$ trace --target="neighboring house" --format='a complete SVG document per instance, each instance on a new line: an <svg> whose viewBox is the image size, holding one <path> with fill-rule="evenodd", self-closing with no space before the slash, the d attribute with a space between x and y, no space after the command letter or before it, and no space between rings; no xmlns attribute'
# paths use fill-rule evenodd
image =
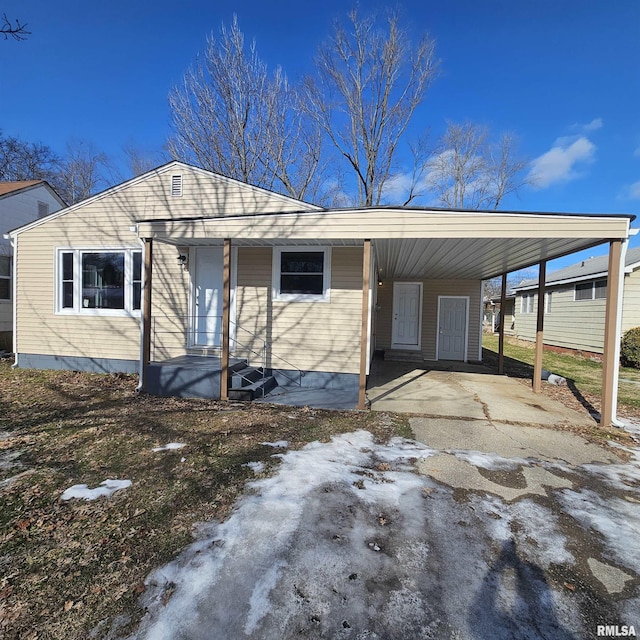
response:
<svg viewBox="0 0 640 640"><path fill-rule="evenodd" d="M464 362L481 360L483 280L601 242L628 238L631 216L573 215L380 207L328 210L174 161L10 233L17 246L16 367L139 372L142 389L153 393L227 398L227 340L231 351L232 396L247 397L263 383L254 380L261 366L279 382L354 391L360 407L364 405L364 387L374 351L385 351L385 357Z"/></svg>
<svg viewBox="0 0 640 640"><path fill-rule="evenodd" d="M13 253L10 239L3 237L10 230L55 212L67 205L48 184L41 180L31 180L29 181L0 182L0 350L11 350L13 326L12 300L13 296Z"/></svg>
<svg viewBox="0 0 640 640"><path fill-rule="evenodd" d="M594 354L603 354L605 311L608 277L608 255L588 259L548 274L546 280L544 302L544 345ZM640 325L640 247L628 249L626 254L623 296L622 332ZM518 338L535 341L538 280L527 280L516 287L516 305L515 334Z"/></svg>
<svg viewBox="0 0 640 640"><path fill-rule="evenodd" d="M501 313L501 308L502 300L500 295L489 298L485 298L484 307L484 317L485 327L491 332L498 332ZM504 307L505 318L504 333L507 335L515 335L515 293L509 289L505 298L505 309Z"/></svg>

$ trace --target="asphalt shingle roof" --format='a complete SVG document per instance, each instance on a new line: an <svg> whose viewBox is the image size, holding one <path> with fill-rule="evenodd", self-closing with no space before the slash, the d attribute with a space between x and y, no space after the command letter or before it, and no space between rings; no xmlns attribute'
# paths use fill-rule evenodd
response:
<svg viewBox="0 0 640 640"><path fill-rule="evenodd" d="M548 274L545 281L547 285L562 281L583 278L600 273L605 273L608 269L608 255L588 259ZM640 262L640 247L635 247L627 250L625 265L626 267ZM531 280L522 281L515 289L537 286L538 279L529 279Z"/></svg>

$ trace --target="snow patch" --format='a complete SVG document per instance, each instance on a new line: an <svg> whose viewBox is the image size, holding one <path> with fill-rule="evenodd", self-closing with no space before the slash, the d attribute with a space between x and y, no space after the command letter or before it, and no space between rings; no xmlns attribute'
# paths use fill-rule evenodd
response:
<svg viewBox="0 0 640 640"><path fill-rule="evenodd" d="M288 448L289 446L289 442L285 440L279 440L281 441L271 442L261 442L260 444L265 446L269 446L275 448Z"/></svg>
<svg viewBox="0 0 640 640"><path fill-rule="evenodd" d="M62 500L69 500L74 498L83 499L87 501L91 501L103 496L108 498L117 491L130 487L132 483L130 480L119 480L107 479L94 489L89 489L86 484L81 484L75 485L65 490L61 497Z"/></svg>
<svg viewBox="0 0 640 640"><path fill-rule="evenodd" d="M596 530L604 537L607 548L612 551L617 561L640 574L640 547L637 543L637 533L640 528L640 511L637 505L618 498L603 498L593 491L586 489L577 492L572 490L561 491L560 498L569 514L585 527Z"/></svg>
<svg viewBox="0 0 640 640"><path fill-rule="evenodd" d="M504 458L495 453L484 453L477 451L466 451L454 450L448 452L453 454L457 458L474 466L483 468L487 470L506 471L516 470L521 466L529 466L531 462L522 458Z"/></svg>
<svg viewBox="0 0 640 640"><path fill-rule="evenodd" d="M251 469L255 474L259 474L260 473L264 470L265 466L266 465L262 462L249 462L242 465Z"/></svg>
<svg viewBox="0 0 640 640"><path fill-rule="evenodd" d="M187 444L176 442L172 442L160 447L156 447L151 450L154 452L158 452L172 450L178 450L185 447Z"/></svg>

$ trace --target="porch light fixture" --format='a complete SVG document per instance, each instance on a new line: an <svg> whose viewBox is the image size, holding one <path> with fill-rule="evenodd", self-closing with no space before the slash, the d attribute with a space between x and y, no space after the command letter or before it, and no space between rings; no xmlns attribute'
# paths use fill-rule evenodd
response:
<svg viewBox="0 0 640 640"><path fill-rule="evenodd" d="M179 253L177 259L178 264L181 266L186 266L187 262L187 255L182 253Z"/></svg>

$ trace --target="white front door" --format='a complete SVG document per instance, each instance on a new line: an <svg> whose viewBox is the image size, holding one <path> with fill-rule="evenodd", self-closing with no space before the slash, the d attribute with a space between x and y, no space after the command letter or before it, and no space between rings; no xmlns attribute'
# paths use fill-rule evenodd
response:
<svg viewBox="0 0 640 640"><path fill-rule="evenodd" d="M438 360L445 360L466 361L468 313L468 297L439 297L438 328Z"/></svg>
<svg viewBox="0 0 640 640"><path fill-rule="evenodd" d="M196 247L195 252L195 264L193 302L194 311L192 324L193 346L221 346L222 309L223 293L223 247Z"/></svg>
<svg viewBox="0 0 640 640"><path fill-rule="evenodd" d="M422 305L422 283L394 283L393 292L392 348L416 350L420 349Z"/></svg>

